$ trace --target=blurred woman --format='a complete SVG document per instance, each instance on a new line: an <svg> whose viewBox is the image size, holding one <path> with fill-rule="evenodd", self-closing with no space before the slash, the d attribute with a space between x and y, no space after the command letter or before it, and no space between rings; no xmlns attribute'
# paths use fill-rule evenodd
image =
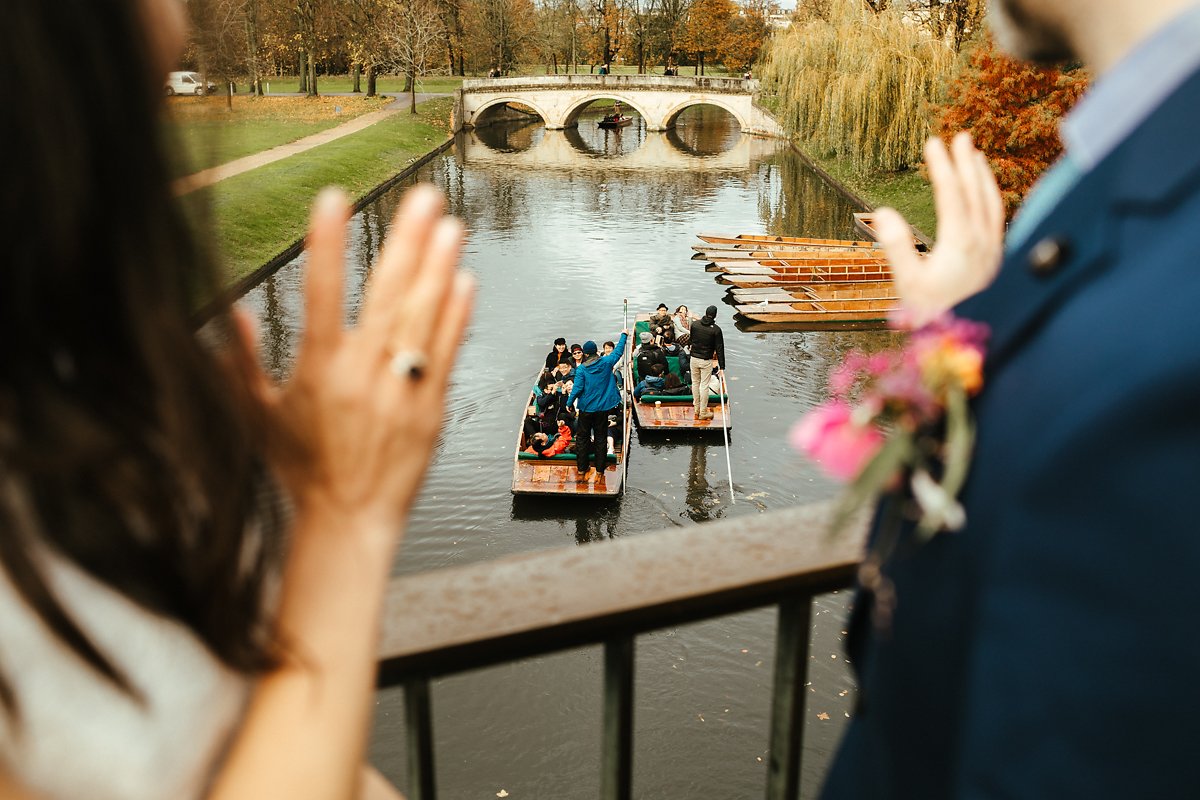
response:
<svg viewBox="0 0 1200 800"><path fill-rule="evenodd" d="M0 276L0 328L7 342L0 364L0 795L48 798L352 798L367 790L362 778L383 589L438 432L445 388L470 307L471 282L456 272L462 227L442 217L441 196L431 189L410 191L377 264L357 328L344 329L342 287L348 200L329 190L314 205L308 239L306 328L291 381L275 387L258 367L252 326L216 302L203 338L195 335L195 308L221 295L220 273L204 254L168 187L171 174L159 128L163 75L176 64L184 38L183 4L175 0L62 0L11 4L0 27L0 72L5 75L2 122L12 154L0 192L0 220L5 248ZM63 96L83 76L87 89Z"/></svg>

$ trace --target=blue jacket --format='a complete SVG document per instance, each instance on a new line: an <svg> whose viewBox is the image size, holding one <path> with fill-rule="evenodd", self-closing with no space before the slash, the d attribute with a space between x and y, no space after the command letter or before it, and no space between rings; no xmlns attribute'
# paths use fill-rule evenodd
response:
<svg viewBox="0 0 1200 800"><path fill-rule="evenodd" d="M621 397L617 387L613 367L623 357L627 338L626 334L622 334L612 353L606 356L586 361L577 367L573 388L568 398L568 406L578 398L578 410L586 412L607 411L621 405Z"/></svg>
<svg viewBox="0 0 1200 800"><path fill-rule="evenodd" d="M823 797L831 798L1172 798L1194 796L1200 783L1200 690L1200 638L1195 627L1200 600L1200 545L1195 498L1200 485L1200 197L1200 74L1194 74L1120 146L1093 169L1007 258L993 286L962 304L956 313L991 325L983 391L972 405L978 428L972 471L962 495L968 526L919 546L902 540L884 567L897 596L889 633L877 634L869 618L870 597L859 595L848 647L859 678L859 706L829 775Z"/></svg>

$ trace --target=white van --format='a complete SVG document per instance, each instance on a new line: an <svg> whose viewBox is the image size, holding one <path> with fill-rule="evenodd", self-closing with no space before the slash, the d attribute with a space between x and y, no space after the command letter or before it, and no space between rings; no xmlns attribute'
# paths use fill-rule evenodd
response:
<svg viewBox="0 0 1200 800"><path fill-rule="evenodd" d="M169 96L181 94L202 96L216 92L216 85L210 81L206 86L200 73L188 71L177 71L168 73L167 80L165 84L165 94Z"/></svg>

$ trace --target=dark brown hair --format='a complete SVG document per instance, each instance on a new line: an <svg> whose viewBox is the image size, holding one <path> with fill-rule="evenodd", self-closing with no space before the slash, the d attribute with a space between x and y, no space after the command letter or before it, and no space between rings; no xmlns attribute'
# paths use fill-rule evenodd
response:
<svg viewBox="0 0 1200 800"><path fill-rule="evenodd" d="M224 664L244 672L269 666L275 652L262 601L264 582L278 553L279 520L272 503L262 502L267 481L255 404L243 380L197 340L191 315L199 302L218 295L218 274L196 242L169 185L171 176L160 129L162 85L154 67L137 0L60 0L9 4L0 31L0 73L6 77L0 111L11 157L0 190L0 235L5 247L0 277L0 485L0 564L22 598L55 635L107 679L136 694L108 654L98 651L51 590L41 565L46 551L65 558L147 610L186 625ZM19 710L10 685L0 674L0 698L11 714ZM219 333L228 329L227 312L218 307L209 326Z"/></svg>

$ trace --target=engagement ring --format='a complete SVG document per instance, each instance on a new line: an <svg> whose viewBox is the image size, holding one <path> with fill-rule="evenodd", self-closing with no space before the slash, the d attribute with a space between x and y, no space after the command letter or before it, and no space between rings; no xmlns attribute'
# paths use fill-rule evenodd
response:
<svg viewBox="0 0 1200 800"><path fill-rule="evenodd" d="M407 377L415 381L423 377L427 360L424 354L415 350L400 350L393 355L389 365L390 370L399 377Z"/></svg>

